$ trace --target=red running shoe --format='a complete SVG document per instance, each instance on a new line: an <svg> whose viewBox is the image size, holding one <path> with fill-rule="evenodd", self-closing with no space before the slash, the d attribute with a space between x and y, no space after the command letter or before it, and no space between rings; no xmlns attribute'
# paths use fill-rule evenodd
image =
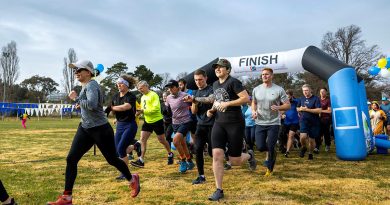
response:
<svg viewBox="0 0 390 205"><path fill-rule="evenodd" d="M62 195L58 197L57 201L53 202L47 202L47 205L72 205L72 197L68 195Z"/></svg>
<svg viewBox="0 0 390 205"><path fill-rule="evenodd" d="M140 182L139 175L137 174L132 174L132 181L129 185L129 187L131 190L131 197L136 198L140 191Z"/></svg>

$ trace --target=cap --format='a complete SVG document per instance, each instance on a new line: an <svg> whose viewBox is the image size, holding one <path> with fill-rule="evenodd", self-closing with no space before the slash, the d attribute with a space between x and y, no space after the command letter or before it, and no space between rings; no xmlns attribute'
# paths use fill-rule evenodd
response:
<svg viewBox="0 0 390 205"><path fill-rule="evenodd" d="M387 97L382 97L382 101L387 101L388 100Z"/></svg>
<svg viewBox="0 0 390 205"><path fill-rule="evenodd" d="M174 86L179 87L179 85L177 81L175 80L171 80L163 87L169 87Z"/></svg>
<svg viewBox="0 0 390 205"><path fill-rule="evenodd" d="M215 69L217 65L225 67L228 69L231 69L231 63L226 59L219 59L217 63L213 64L212 67L213 68Z"/></svg>
<svg viewBox="0 0 390 205"><path fill-rule="evenodd" d="M87 60L78 60L78 61L74 63L70 63L69 66L70 68L74 69L78 69L83 68L88 70L89 71L93 74L94 74L94 67L91 61Z"/></svg>

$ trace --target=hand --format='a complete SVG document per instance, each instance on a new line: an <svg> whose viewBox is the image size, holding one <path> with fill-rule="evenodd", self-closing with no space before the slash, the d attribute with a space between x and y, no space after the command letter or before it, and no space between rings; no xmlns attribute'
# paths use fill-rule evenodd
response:
<svg viewBox="0 0 390 205"><path fill-rule="evenodd" d="M68 95L68 96L71 100L75 101L78 95L77 94L73 89Z"/></svg>
<svg viewBox="0 0 390 205"><path fill-rule="evenodd" d="M137 110L135 116L137 116L137 117L143 113L143 112L142 108L141 110Z"/></svg>
<svg viewBox="0 0 390 205"><path fill-rule="evenodd" d="M194 96L186 95L188 96L183 97L183 101L189 103L195 102L194 101Z"/></svg>
<svg viewBox="0 0 390 205"><path fill-rule="evenodd" d="M117 122L117 119L114 119L113 122L114 126Z"/></svg>
<svg viewBox="0 0 390 205"><path fill-rule="evenodd" d="M75 107L75 109L80 109L80 104L76 104Z"/></svg>
<svg viewBox="0 0 390 205"><path fill-rule="evenodd" d="M283 113L281 116L282 119L285 119L286 117L285 113L284 115Z"/></svg>
<svg viewBox="0 0 390 205"><path fill-rule="evenodd" d="M226 102L222 102L214 101L213 108L219 111L220 112L225 112L227 107L227 103Z"/></svg>
<svg viewBox="0 0 390 205"><path fill-rule="evenodd" d="M212 117L213 117L215 111L211 109L207 110L207 114L206 112L207 117L211 118Z"/></svg>
<svg viewBox="0 0 390 205"><path fill-rule="evenodd" d="M276 111L278 111L280 108L280 106L276 105L272 105L271 108L271 110Z"/></svg>
<svg viewBox="0 0 390 205"><path fill-rule="evenodd" d="M256 119L257 117L257 112L252 110L252 119Z"/></svg>
<svg viewBox="0 0 390 205"><path fill-rule="evenodd" d="M300 111L307 111L308 108L306 107L301 106L300 109Z"/></svg>

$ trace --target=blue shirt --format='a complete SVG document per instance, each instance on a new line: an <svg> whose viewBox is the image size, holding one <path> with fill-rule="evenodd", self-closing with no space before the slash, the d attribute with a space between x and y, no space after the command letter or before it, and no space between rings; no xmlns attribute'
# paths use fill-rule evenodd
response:
<svg viewBox="0 0 390 205"><path fill-rule="evenodd" d="M300 106L306 107L310 109L321 108L321 102L319 97L312 95L310 98L302 97L298 99L297 107L302 107ZM312 113L303 111L304 112L300 112L300 121L318 121L319 123L319 114Z"/></svg>
<svg viewBox="0 0 390 205"><path fill-rule="evenodd" d="M388 118L390 117L390 103L386 104L388 105L381 104L380 107L380 109L383 110Z"/></svg>
<svg viewBox="0 0 390 205"><path fill-rule="evenodd" d="M298 124L299 122L299 118L297 109L298 99L295 98L290 101L291 107L290 109L285 112L286 118L284 119L284 123L285 125Z"/></svg>
<svg viewBox="0 0 390 205"><path fill-rule="evenodd" d="M247 127L251 127L255 126L255 121L252 117L252 113L251 109L252 111L251 107L247 106L247 108L245 112L244 111L245 125Z"/></svg>

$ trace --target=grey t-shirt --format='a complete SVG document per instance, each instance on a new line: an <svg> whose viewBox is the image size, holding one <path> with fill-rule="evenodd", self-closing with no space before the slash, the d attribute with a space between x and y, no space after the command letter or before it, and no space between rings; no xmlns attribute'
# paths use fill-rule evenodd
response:
<svg viewBox="0 0 390 205"><path fill-rule="evenodd" d="M98 84L95 80L92 80L83 87L77 100L80 105L81 111L81 126L84 128L90 128L102 125L108 123L107 119L103 110L103 96L101 93L100 88Z"/></svg>
<svg viewBox="0 0 390 205"><path fill-rule="evenodd" d="M288 101L288 97L286 94L285 90L281 87L277 85L272 83L272 87L267 87L263 84L260 85L254 88L252 95L253 99L257 102L257 117L254 122L258 125L280 125L281 121L279 111L275 111L271 110L271 105L280 105L284 102Z"/></svg>

